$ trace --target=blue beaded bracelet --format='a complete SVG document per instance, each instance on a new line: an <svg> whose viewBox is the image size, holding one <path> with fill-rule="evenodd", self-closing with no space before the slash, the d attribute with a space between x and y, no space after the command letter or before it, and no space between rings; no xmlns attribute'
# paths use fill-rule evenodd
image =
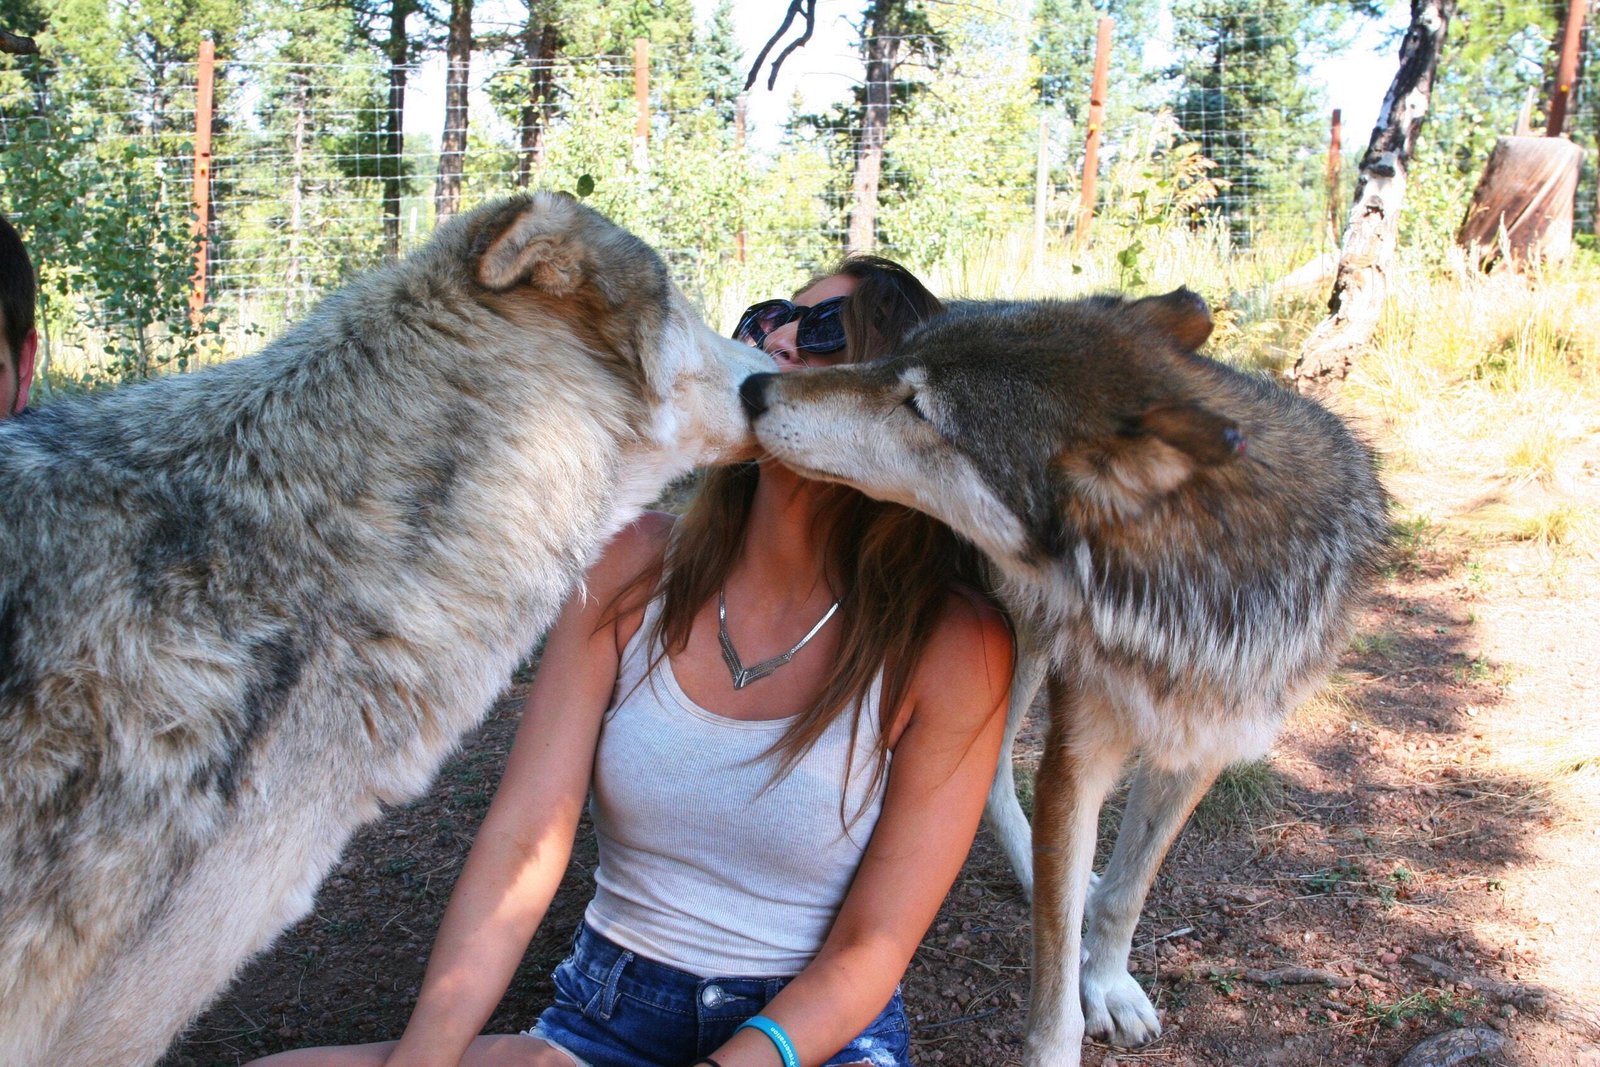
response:
<svg viewBox="0 0 1600 1067"><path fill-rule="evenodd" d="M802 1067L794 1044L782 1027L770 1018L757 1014L740 1024L735 1031L747 1028L754 1029L764 1034L776 1046L785 1067Z"/></svg>

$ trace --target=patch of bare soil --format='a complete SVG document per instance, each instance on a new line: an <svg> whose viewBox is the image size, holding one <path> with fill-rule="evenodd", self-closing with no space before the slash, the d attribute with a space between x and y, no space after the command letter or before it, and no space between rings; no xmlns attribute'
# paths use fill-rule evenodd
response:
<svg viewBox="0 0 1600 1067"><path fill-rule="evenodd" d="M1600 644L1600 564L1591 553L1486 535L1469 521L1484 487L1421 476L1391 481L1405 515L1432 517L1406 526L1401 552L1328 692L1295 718L1268 766L1227 777L1179 840L1155 885L1138 934L1132 966L1165 1017L1165 1034L1143 1050L1085 1049L1088 1065L1392 1065L1431 1034L1478 1026L1505 1040L1501 1050L1470 1062L1511 1067L1600 1066L1600 742L1593 673ZM518 715L513 694L446 768L429 796L361 833L319 895L315 911L249 968L164 1060L166 1067L229 1065L285 1047L391 1039L402 1031L448 893L497 779ZM1010 870L983 833L905 981L918 1064L1019 1064L1028 984L1028 911ZM550 997L549 977L590 893L594 848L585 835L548 919L489 1030L524 1029ZM1600 502L1600 450L1591 448L1560 492L1593 515ZM1037 734L1017 752L1024 774L1037 762ZM1494 490L1507 495L1546 491L1524 486Z"/></svg>

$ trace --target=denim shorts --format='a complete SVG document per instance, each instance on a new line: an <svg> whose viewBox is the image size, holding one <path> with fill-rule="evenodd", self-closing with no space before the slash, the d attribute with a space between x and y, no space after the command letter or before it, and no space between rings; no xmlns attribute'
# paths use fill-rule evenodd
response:
<svg viewBox="0 0 1600 1067"><path fill-rule="evenodd" d="M788 978L703 978L637 955L613 943L583 924L575 935L572 952L554 971L555 1000L525 1035L543 1039L573 1056L583 1067L682 1067L710 1054L730 1038L740 1023L757 1013L789 982ZM826 1062L828 1066L866 1062L874 1067L909 1067L909 1027L899 990L864 1032Z"/></svg>

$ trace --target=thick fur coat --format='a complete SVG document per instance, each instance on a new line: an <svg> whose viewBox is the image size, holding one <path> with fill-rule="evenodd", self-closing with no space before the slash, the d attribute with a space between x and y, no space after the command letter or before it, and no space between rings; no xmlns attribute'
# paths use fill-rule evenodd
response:
<svg viewBox="0 0 1600 1067"><path fill-rule="evenodd" d="M153 1062L244 961L310 907L316 887L358 825L420 792L463 733L477 723L607 540L677 475L747 441L737 383L767 363L742 345L716 337L693 314L650 248L569 197L542 194L489 205L446 224L424 249L340 291L264 351L232 363L42 408L0 425L0 1062L10 1067L129 1067Z"/></svg>
<svg viewBox="0 0 1600 1067"><path fill-rule="evenodd" d="M1387 507L1370 452L1329 411L1270 382L1195 354L1212 330L1209 312L1196 295L1181 289L1163 297L966 305L914 332L895 356L876 363L749 380L743 389L761 445L794 469L930 512L975 542L990 558L1026 649L1012 697L1011 736L1043 679L1051 724L1038 776L1031 858L1012 782L1008 740L990 805L990 818L1035 900L1035 967L1027 1062L1032 1067L1076 1066L1085 1030L1119 1044L1140 1044L1160 1033L1156 1012L1125 966L1138 913L1167 847L1222 766L1266 751L1288 712L1321 681L1348 640L1353 614L1385 551ZM1131 753L1140 763L1112 859L1090 891L1098 809Z"/></svg>

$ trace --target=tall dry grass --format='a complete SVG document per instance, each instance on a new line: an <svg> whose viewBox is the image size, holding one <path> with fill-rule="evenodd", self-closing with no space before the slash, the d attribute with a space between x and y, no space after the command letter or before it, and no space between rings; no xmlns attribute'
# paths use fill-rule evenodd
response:
<svg viewBox="0 0 1600 1067"><path fill-rule="evenodd" d="M1356 364L1338 405L1383 446L1385 468L1394 473L1453 472L1505 490L1496 499L1525 501L1501 521L1502 535L1565 545L1589 540L1596 525L1591 510L1560 499L1582 446L1600 432L1600 257L1580 251L1568 264L1486 275L1469 267L1464 256L1438 263L1404 250L1391 274L1385 310L1369 350ZM922 268L925 279L940 294L979 299L1065 297L1128 289L1130 270L1118 256L1138 241L1135 293L1158 293L1185 284L1209 300L1218 324L1206 352L1243 369L1276 376L1292 364L1305 337L1324 315L1333 277L1310 268L1333 263L1327 247L1261 238L1250 248L1236 247L1224 227L1142 229L1100 225L1085 250L1054 243L1040 251L1027 231L1006 233L956 259Z"/></svg>

